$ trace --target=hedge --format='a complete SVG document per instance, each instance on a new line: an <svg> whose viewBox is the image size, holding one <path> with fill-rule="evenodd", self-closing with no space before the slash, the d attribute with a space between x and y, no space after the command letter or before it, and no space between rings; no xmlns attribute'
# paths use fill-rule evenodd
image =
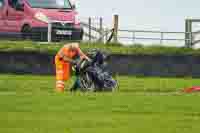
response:
<svg viewBox="0 0 200 133"><path fill-rule="evenodd" d="M152 46L133 45L131 46L122 46L121 44L117 44L111 43L112 44L93 43L89 43L85 42L80 45L84 52L92 48L96 48L104 50L109 52L112 54L123 54L142 55L200 55L200 49L196 49L181 47L166 47L156 45ZM43 53L54 54L66 43L51 43L47 44L34 42L28 41L0 41L0 52L14 52L18 51L27 52L36 52Z"/></svg>

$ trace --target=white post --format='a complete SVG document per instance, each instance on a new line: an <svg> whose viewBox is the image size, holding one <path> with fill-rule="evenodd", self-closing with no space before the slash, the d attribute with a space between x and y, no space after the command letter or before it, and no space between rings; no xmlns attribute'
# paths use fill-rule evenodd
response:
<svg viewBox="0 0 200 133"><path fill-rule="evenodd" d="M50 20L48 23L48 43L52 42L51 41L51 37L52 29L52 24Z"/></svg>

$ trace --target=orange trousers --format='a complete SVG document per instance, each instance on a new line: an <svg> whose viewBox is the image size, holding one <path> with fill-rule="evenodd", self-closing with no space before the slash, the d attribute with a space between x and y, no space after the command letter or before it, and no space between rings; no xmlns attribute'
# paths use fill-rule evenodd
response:
<svg viewBox="0 0 200 133"><path fill-rule="evenodd" d="M60 59L57 55L55 58L56 75L56 90L59 91L64 91L65 86L64 81L66 81L70 79L71 73L71 64L69 63L67 63L62 60L60 60Z"/></svg>

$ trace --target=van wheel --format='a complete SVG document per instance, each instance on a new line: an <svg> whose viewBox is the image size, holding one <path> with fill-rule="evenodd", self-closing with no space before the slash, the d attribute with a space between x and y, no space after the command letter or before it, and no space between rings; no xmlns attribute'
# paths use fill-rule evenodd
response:
<svg viewBox="0 0 200 133"><path fill-rule="evenodd" d="M31 31L31 27L29 25L25 25L27 26L24 26L21 32L22 32L22 38L26 40L30 40L32 36Z"/></svg>

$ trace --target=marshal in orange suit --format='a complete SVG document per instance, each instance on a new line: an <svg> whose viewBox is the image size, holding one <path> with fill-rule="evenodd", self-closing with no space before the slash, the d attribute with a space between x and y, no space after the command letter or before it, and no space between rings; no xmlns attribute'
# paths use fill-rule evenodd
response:
<svg viewBox="0 0 200 133"><path fill-rule="evenodd" d="M58 52L55 57L56 76L56 91L61 92L63 92L65 88L65 81L69 80L71 76L71 72L72 64L75 64L75 60L73 59L77 56L80 56L81 59L85 59L90 60L81 50L79 46L79 43L67 43L69 44L65 44Z"/></svg>

